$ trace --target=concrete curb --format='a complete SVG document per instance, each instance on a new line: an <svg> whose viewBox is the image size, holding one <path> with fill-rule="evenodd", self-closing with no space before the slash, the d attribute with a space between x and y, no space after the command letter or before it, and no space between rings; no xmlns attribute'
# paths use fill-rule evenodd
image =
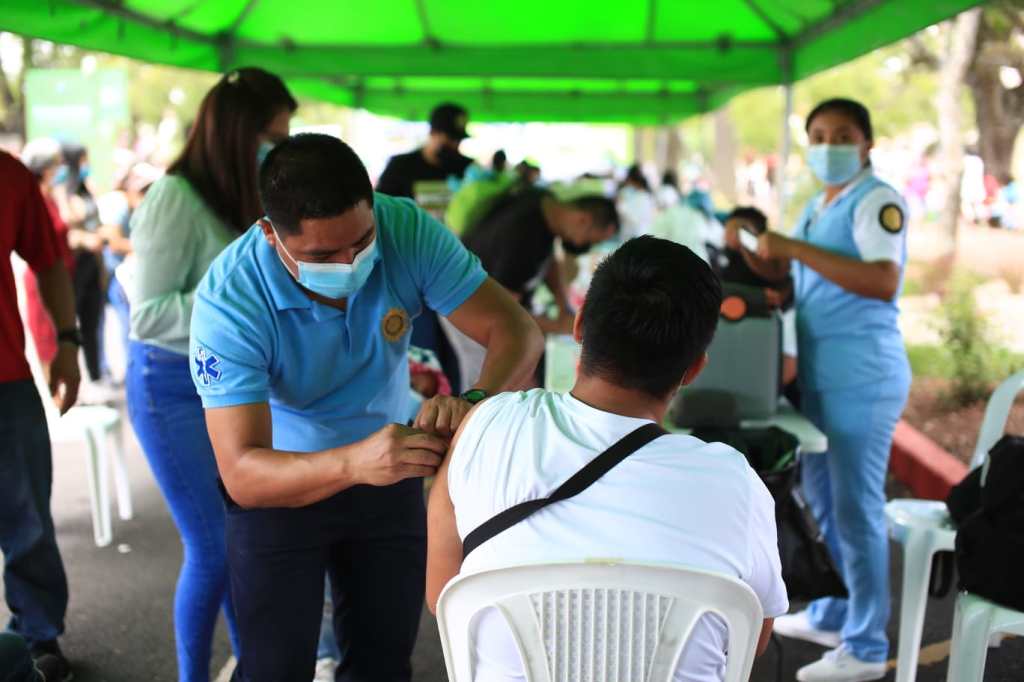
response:
<svg viewBox="0 0 1024 682"><path fill-rule="evenodd" d="M926 499L945 500L952 486L960 482L968 471L968 467L925 435L901 419L894 432L889 468L897 480L908 486L916 497Z"/></svg>

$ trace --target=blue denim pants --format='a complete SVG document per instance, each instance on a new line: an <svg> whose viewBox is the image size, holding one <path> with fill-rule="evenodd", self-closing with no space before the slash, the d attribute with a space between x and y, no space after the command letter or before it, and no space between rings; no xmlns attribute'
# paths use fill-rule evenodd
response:
<svg viewBox="0 0 1024 682"><path fill-rule="evenodd" d="M233 647L238 650L234 615L228 587L225 541L225 510L219 490L216 463L206 428L203 409L191 379L188 357L133 340L130 344L126 386L129 417L182 538L184 557L175 592L174 622L180 682L208 682L212 639L219 610L223 608Z"/></svg>
<svg viewBox="0 0 1024 682"><path fill-rule="evenodd" d="M5 407L0 412L0 547L4 560L4 586L6 600L12 615L8 628L31 643L52 641L63 633L68 594L66 575L56 541L50 506L52 479L52 458L46 419L40 397L32 379L0 383L0 403Z"/></svg>

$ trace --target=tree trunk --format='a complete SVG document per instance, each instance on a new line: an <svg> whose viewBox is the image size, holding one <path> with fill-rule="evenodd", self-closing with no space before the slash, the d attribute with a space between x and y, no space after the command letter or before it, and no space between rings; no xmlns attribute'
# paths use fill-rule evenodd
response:
<svg viewBox="0 0 1024 682"><path fill-rule="evenodd" d="M7 133L20 136L24 139L25 134L24 123L24 103L23 88L19 88L17 97L0 61L0 100L3 104L5 114L0 124L0 130ZM26 66L23 62L21 73L24 74ZM22 38L24 46L26 41Z"/></svg>
<svg viewBox="0 0 1024 682"><path fill-rule="evenodd" d="M963 129L963 114L960 103L963 84L973 57L978 32L981 9L975 9L963 13L947 23L948 37L948 48L940 68L940 86L936 101L940 133L941 183L945 196L944 206L939 217L940 234L943 241L944 259L951 261L955 253L957 232L961 209L960 194L964 152Z"/></svg>
<svg viewBox="0 0 1024 682"><path fill-rule="evenodd" d="M1019 49L1011 45L1013 35L997 35L983 17L978 32L975 56L968 72L966 82L970 89L976 115L976 122L979 135L979 153L984 163L985 172L1005 183L1012 173L1012 160L1015 142L1024 120L1024 84L1009 89L1004 86L1000 77L1000 69L1005 66L1024 70L1024 58Z"/></svg>
<svg viewBox="0 0 1024 682"><path fill-rule="evenodd" d="M725 197L730 206L735 205L737 199L735 162L737 153L737 138L735 128L730 115L729 106L725 105L717 110L713 115L715 145L712 162L712 170L715 190Z"/></svg>

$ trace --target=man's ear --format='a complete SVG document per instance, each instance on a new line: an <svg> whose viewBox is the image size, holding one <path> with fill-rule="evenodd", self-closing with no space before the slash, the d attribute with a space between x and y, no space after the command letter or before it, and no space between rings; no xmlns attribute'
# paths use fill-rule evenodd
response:
<svg viewBox="0 0 1024 682"><path fill-rule="evenodd" d="M261 230L268 244L273 248L276 244L276 236L269 220L264 217L257 220Z"/></svg>
<svg viewBox="0 0 1024 682"><path fill-rule="evenodd" d="M705 352L700 357L691 367L687 369L683 376L681 387L689 385L696 379L706 366L709 360L709 355Z"/></svg>
<svg viewBox="0 0 1024 682"><path fill-rule="evenodd" d="M574 340L578 343L582 343L583 326L582 322L583 318L583 309L582 305L580 309L576 314L573 322L572 333Z"/></svg>

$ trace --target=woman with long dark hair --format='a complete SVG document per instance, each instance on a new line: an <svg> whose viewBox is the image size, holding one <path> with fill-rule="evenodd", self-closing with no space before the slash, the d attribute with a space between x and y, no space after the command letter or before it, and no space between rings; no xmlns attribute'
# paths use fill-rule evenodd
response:
<svg viewBox="0 0 1024 682"><path fill-rule="evenodd" d="M225 246L263 215L258 193L258 167L268 150L289 134L289 120L298 105L279 77L257 68L240 68L225 75L205 97L184 148L163 177L152 184L131 222L131 240L136 258L135 273L127 286L131 307L131 339L126 383L129 416L184 542L184 558L175 595L174 618L180 682L208 682L211 642L218 611L223 606L233 646L238 647L227 581L223 507L214 455L206 430L202 406L191 380L188 354L190 321L194 291L210 264Z"/></svg>

